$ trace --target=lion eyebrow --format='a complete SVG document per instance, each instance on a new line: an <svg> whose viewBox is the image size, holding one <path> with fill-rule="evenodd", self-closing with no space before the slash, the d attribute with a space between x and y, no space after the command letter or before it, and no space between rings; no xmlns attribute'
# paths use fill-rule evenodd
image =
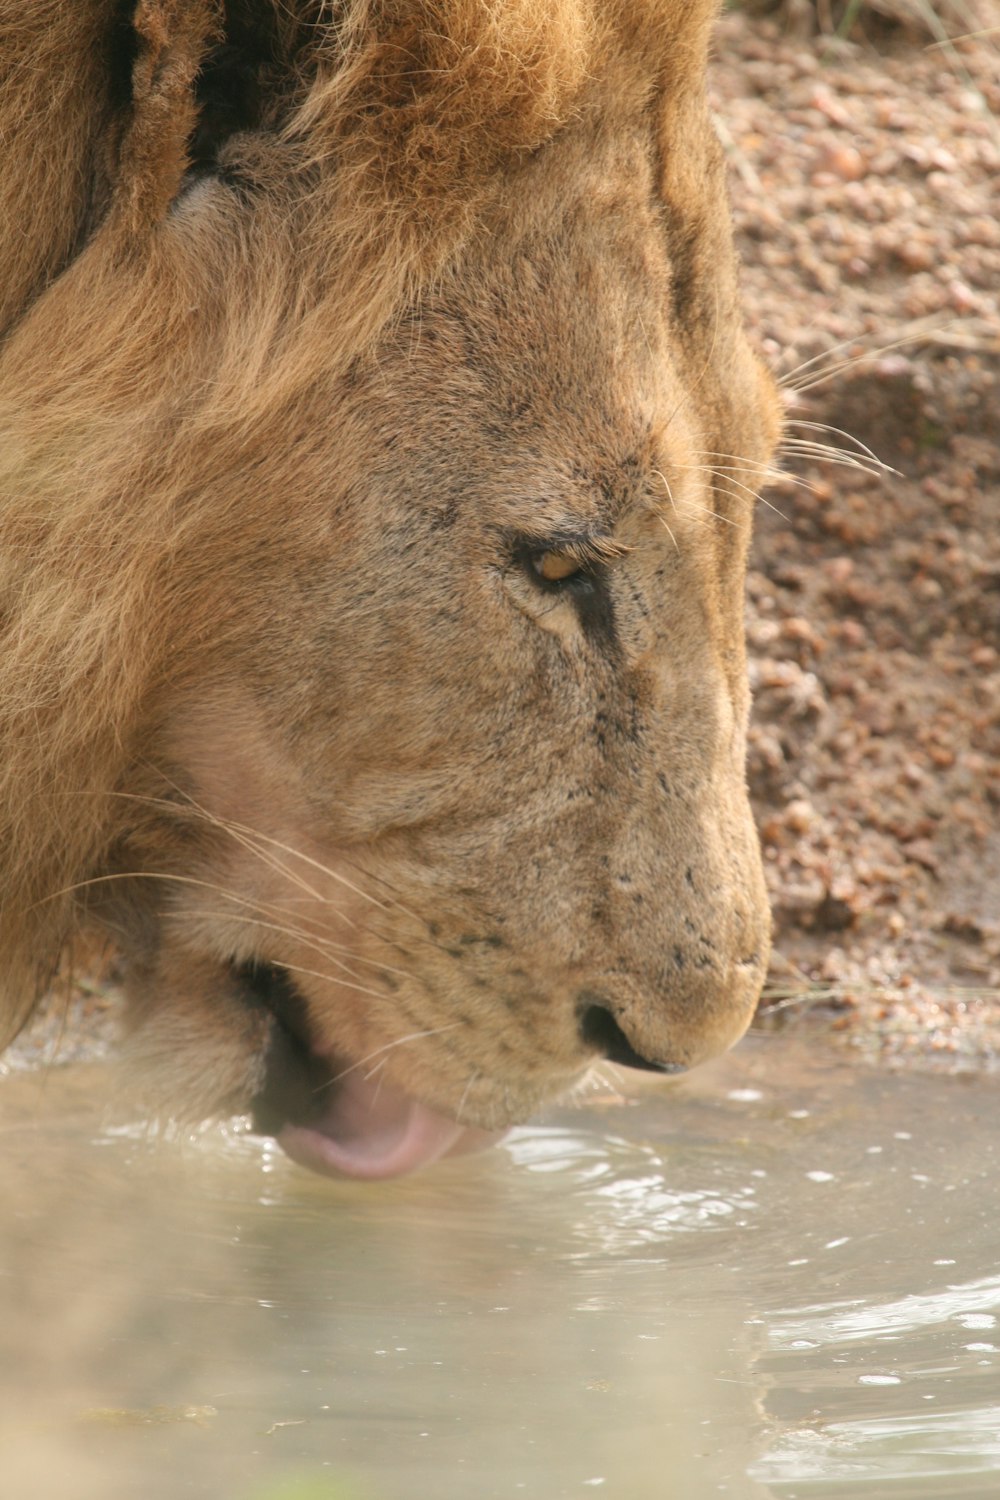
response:
<svg viewBox="0 0 1000 1500"><path fill-rule="evenodd" d="M527 532L521 534L519 542L535 551L551 551L570 557L582 567L613 563L633 550L630 545L603 532L562 530L533 533Z"/></svg>
<svg viewBox="0 0 1000 1500"><path fill-rule="evenodd" d="M565 552L582 564L592 564L611 563L633 551L630 546L617 538L597 533L584 533L561 544L558 550Z"/></svg>

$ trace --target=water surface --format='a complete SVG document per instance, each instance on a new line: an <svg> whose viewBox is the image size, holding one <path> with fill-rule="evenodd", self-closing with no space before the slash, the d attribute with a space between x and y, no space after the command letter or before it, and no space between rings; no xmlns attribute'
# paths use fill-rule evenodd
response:
<svg viewBox="0 0 1000 1500"><path fill-rule="evenodd" d="M810 1059L781 1038L764 1037L691 1078L647 1088L629 1103L605 1095L515 1134L504 1147L389 1185L336 1184L311 1176L253 1138L218 1129L192 1141L151 1141L140 1130L101 1127L102 1070L80 1067L0 1080L0 1473L8 1500L182 1500L550 1500L597 1495L633 1500L773 1499L934 1500L1000 1494L1000 1192L992 1128L995 1082L882 1075Z"/></svg>

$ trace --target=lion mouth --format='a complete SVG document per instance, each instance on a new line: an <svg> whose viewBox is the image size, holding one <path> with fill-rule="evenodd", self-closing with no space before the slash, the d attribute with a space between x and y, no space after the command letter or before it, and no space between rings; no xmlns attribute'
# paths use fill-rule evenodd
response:
<svg viewBox="0 0 1000 1500"><path fill-rule="evenodd" d="M254 1131L274 1138L291 1159L326 1176L374 1181L404 1175L443 1158L486 1148L504 1134L462 1125L349 1060L318 1051L312 1043L306 1001L285 970L272 964L250 963L239 966L235 972L250 1008L267 1010L270 1020L264 1079L251 1104Z"/></svg>

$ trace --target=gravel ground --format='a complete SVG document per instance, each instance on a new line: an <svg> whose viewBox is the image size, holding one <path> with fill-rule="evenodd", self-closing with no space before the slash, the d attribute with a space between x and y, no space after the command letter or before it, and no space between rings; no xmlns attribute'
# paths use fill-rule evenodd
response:
<svg viewBox="0 0 1000 1500"><path fill-rule="evenodd" d="M735 10L720 20L713 90L720 131L728 150L750 324L786 391L790 429L783 469L760 507L749 588L749 634L755 695L749 775L762 833L775 914L776 951L762 1026L795 1025L841 1040L859 1055L912 1066L987 1067L1000 1064L1000 200L1000 0L970 0L950 12L902 0L865 0L848 40L832 36L837 0L792 0L768 17ZM57 1041L62 1060L105 1047L115 996L113 982L77 983L67 1019L60 1004L0 1069L50 1056ZM840 463L816 458L816 445L844 450ZM942 47L944 29L973 34Z"/></svg>
<svg viewBox="0 0 1000 1500"><path fill-rule="evenodd" d="M988 0L947 23L978 34L942 48L919 24L897 24L866 8L849 41L802 32L818 12L810 4L763 18L734 11L720 21L713 89L729 157L749 316L756 339L781 377L788 403L787 477L775 480L760 509L750 578L748 626L756 694L749 767L775 910L776 952L763 1024L823 1024L864 1055L919 1066L982 1067L1000 1063L1000 76L1000 0ZM818 460L816 442L844 450L841 463Z"/></svg>

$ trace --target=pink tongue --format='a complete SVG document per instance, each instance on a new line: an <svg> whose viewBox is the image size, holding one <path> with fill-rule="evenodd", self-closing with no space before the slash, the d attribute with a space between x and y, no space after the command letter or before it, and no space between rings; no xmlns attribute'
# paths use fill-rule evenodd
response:
<svg viewBox="0 0 1000 1500"><path fill-rule="evenodd" d="M403 1175L447 1156L478 1150L493 1144L503 1133L461 1126L384 1082L366 1080L357 1072L348 1074L333 1086L329 1109L309 1126L286 1125L276 1139L288 1156L300 1164L328 1176L375 1180Z"/></svg>

